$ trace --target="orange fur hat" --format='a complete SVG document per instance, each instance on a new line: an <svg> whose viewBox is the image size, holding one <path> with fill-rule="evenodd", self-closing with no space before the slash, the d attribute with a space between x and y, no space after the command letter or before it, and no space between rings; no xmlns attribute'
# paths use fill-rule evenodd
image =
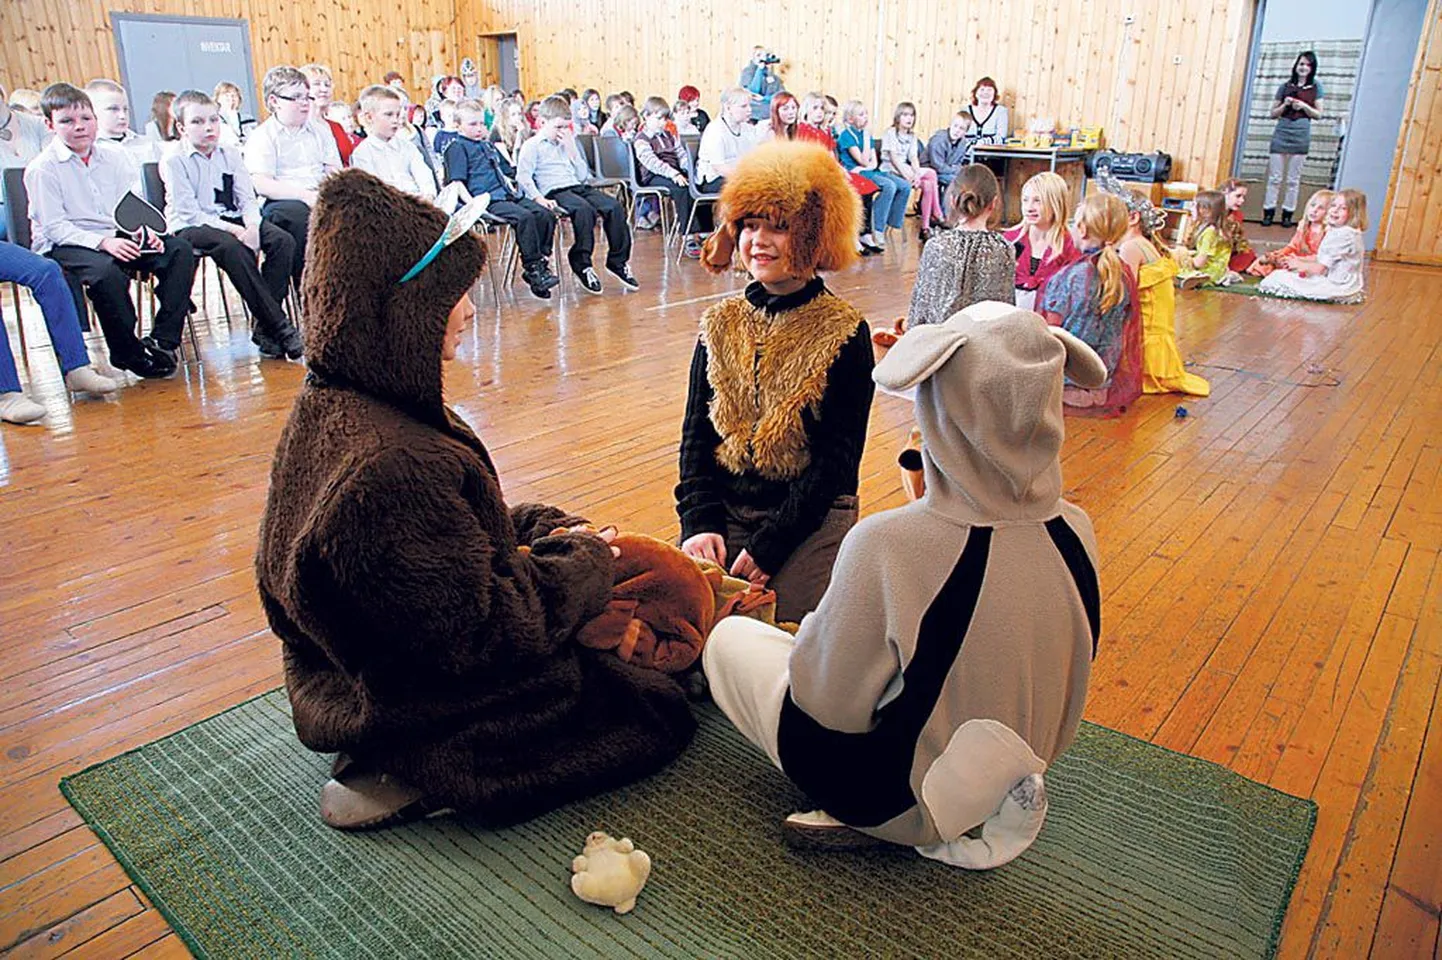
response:
<svg viewBox="0 0 1442 960"><path fill-rule="evenodd" d="M802 142L774 141L761 145L742 156L719 196L717 219L718 228L705 243L702 263L713 274L728 270L736 247L742 219L758 216L788 229L790 240L787 268L790 275L808 278L817 271L836 271L852 265L857 259L856 240L861 224L862 204L835 157L821 146Z"/></svg>

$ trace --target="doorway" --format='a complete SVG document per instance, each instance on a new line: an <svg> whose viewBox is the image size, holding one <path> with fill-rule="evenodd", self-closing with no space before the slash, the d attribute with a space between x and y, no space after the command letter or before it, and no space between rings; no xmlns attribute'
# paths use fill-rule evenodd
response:
<svg viewBox="0 0 1442 960"><path fill-rule="evenodd" d="M484 84L498 85L508 92L521 88L520 69L520 54L517 34L512 32L480 34L477 44L479 59L478 67Z"/></svg>
<svg viewBox="0 0 1442 960"><path fill-rule="evenodd" d="M236 84L244 93L243 114L258 116L248 25L247 20L112 12L111 17L122 81L130 98L132 127L143 128L151 110L152 97L157 91L212 90L220 80Z"/></svg>

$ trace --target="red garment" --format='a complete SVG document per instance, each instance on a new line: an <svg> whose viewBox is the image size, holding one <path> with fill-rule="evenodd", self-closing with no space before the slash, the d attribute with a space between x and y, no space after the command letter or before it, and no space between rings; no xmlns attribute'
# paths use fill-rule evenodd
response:
<svg viewBox="0 0 1442 960"><path fill-rule="evenodd" d="M1240 273L1247 271L1258 259L1256 254L1243 240L1243 245L1230 256L1228 266L1230 270ZM1240 224L1245 221L1241 210L1229 211L1228 216Z"/></svg>
<svg viewBox="0 0 1442 960"><path fill-rule="evenodd" d="M837 150L836 141L829 132L806 123L798 123L795 138L799 141L817 143L825 147L835 155ZM861 196L865 197L878 191L879 187L871 181L852 171L846 171L851 186Z"/></svg>
<svg viewBox="0 0 1442 960"><path fill-rule="evenodd" d="M1111 418L1121 415L1141 396L1143 387L1144 341L1136 280L1129 269L1122 269L1122 276L1126 292L1125 316L1121 329L1121 350L1114 364L1109 364L1111 374L1107 385L1096 389L1081 388L1068 383L1064 386L1063 401L1065 414L1099 418ZM1073 284L1070 289L1083 291L1080 296L1062 296L1071 303L1069 311L1075 316L1063 316L1048 308L1042 314L1048 324L1065 328L1085 341L1087 328L1096 329L1095 322L1101 319L1098 314L1100 276L1096 266L1096 254L1081 254L1064 275L1059 270L1054 274L1057 285L1081 278L1080 286ZM1038 295L1038 311L1043 311L1043 302L1049 298L1044 288Z"/></svg>
<svg viewBox="0 0 1442 960"><path fill-rule="evenodd" d="M1081 258L1081 252L1067 230L1063 229L1063 247L1061 253L1039 263L1034 272L1031 266L1031 251L1029 233L1025 222L1003 232L1004 238L1012 244L1018 255L1015 279L1015 286L1022 290L1039 291L1046 282L1062 268Z"/></svg>
<svg viewBox="0 0 1442 960"><path fill-rule="evenodd" d="M343 166L349 167L352 154L357 142L338 122L327 119L326 121L336 142Z"/></svg>

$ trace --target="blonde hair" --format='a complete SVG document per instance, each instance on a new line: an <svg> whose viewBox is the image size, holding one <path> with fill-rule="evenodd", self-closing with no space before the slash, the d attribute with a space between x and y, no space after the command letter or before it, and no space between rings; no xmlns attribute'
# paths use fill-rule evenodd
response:
<svg viewBox="0 0 1442 960"><path fill-rule="evenodd" d="M723 109L728 106L732 106L738 103L750 103L750 93L745 89L739 86L735 86L727 89L722 94L720 100Z"/></svg>
<svg viewBox="0 0 1442 960"><path fill-rule="evenodd" d="M1227 214L1224 195L1219 191L1200 191L1194 201L1195 214L1185 241L1185 246L1195 250L1198 238L1208 225L1222 233Z"/></svg>
<svg viewBox="0 0 1442 960"><path fill-rule="evenodd" d="M1049 171L1036 174L1024 183L1022 193L1031 190L1040 198L1044 212L1051 217L1052 222L1047 231L1048 245L1055 255L1059 255L1065 243L1066 224L1070 218L1071 208L1071 195L1065 179L1058 174Z"/></svg>
<svg viewBox="0 0 1442 960"><path fill-rule="evenodd" d="M866 109L862 101L855 99L847 101L841 108L841 115L843 120L849 124L856 115Z"/></svg>
<svg viewBox="0 0 1442 960"><path fill-rule="evenodd" d="M1303 219L1305 223L1305 211L1310 208L1314 201L1319 202L1323 208L1329 205L1332 200L1336 195L1335 191L1326 188L1315 191L1309 198L1306 206L1304 209L1304 215Z"/></svg>
<svg viewBox="0 0 1442 960"><path fill-rule="evenodd" d="M304 75L308 83L321 79L334 83L332 74L330 70L327 66L316 63L312 63L301 66L299 70Z"/></svg>
<svg viewBox="0 0 1442 960"><path fill-rule="evenodd" d="M359 108L363 112L370 112L378 108L378 101L384 100L399 103L403 102L400 94L392 88L384 85L372 84L361 91L358 101Z"/></svg>
<svg viewBox="0 0 1442 960"><path fill-rule="evenodd" d="M218 102L220 96L224 93L235 93L239 104L243 106L244 100L244 96L238 85L228 81L221 81L215 85L212 94L212 98Z"/></svg>
<svg viewBox="0 0 1442 960"><path fill-rule="evenodd" d="M962 168L947 189L945 199L948 225L955 226L964 220L970 220L982 215L995 201L999 194L999 183L994 173L986 166L979 164L971 164Z"/></svg>
<svg viewBox="0 0 1442 960"><path fill-rule="evenodd" d="M87 94L91 94L102 91L123 96L127 93L124 87L115 81L105 78L96 78L88 82L83 89Z"/></svg>
<svg viewBox="0 0 1442 960"><path fill-rule="evenodd" d="M803 123L811 123L808 119L813 109L818 106L823 107L823 124L824 122L824 109L826 105L826 98L822 93L813 91L806 94L800 101L799 121Z"/></svg>
<svg viewBox="0 0 1442 960"><path fill-rule="evenodd" d="M1083 199L1077 210L1076 223L1084 229L1087 236L1101 241L1103 245L1097 257L1097 268L1100 281L1098 309L1103 313L1108 312L1122 302L1126 294L1125 267L1115 247L1124 236L1128 227L1127 206L1116 196L1105 193L1094 193Z"/></svg>
<svg viewBox="0 0 1442 960"><path fill-rule="evenodd" d="M1348 210L1348 220L1346 224L1360 231L1365 231L1368 225L1366 205L1366 196L1362 191L1351 188L1347 188L1340 191L1340 195L1346 199Z"/></svg>

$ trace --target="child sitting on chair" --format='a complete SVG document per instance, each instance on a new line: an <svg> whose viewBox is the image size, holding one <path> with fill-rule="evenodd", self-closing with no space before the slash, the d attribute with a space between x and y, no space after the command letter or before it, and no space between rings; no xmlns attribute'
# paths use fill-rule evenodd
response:
<svg viewBox="0 0 1442 960"><path fill-rule="evenodd" d="M1261 281L1258 289L1277 296L1342 303L1360 303L1364 299L1365 247L1362 231L1366 229L1366 199L1362 191L1345 189L1333 196L1327 208L1326 233L1314 257L1293 256L1285 269L1275 271Z"/></svg>
<svg viewBox="0 0 1442 960"><path fill-rule="evenodd" d="M434 170L413 141L400 134L404 104L399 93L389 87L374 84L363 90L360 97L360 119L367 135L356 147L351 157L351 165L373 174L392 187L424 199L435 199L438 192Z"/></svg>
<svg viewBox="0 0 1442 960"><path fill-rule="evenodd" d="M734 252L754 279L744 293L711 306L702 316L700 337L693 356L681 445L677 496L684 552L699 560L709 560L754 583L777 591L779 621L795 621L814 608L825 590L840 541L856 520L859 473L872 397L872 356L867 323L853 307L827 290L817 271L842 269L856 260L852 239L859 224L859 202L833 157L816 145L772 141L739 159L718 203L718 229L707 242L701 263L716 274L729 269Z"/></svg>
<svg viewBox="0 0 1442 960"><path fill-rule="evenodd" d="M712 630L701 655L711 694L733 724L822 809L789 816L782 827L788 841L835 848L884 841L913 847L924 856L970 870L1000 866L1027 850L1040 832L1048 808L1042 773L1073 739L1080 722L1101 625L1097 550L1087 514L1062 499L1062 379L1096 387L1107 373L1088 346L1012 304L987 302L907 333L874 370L875 381L889 391L915 390L915 414L924 438L926 493L921 501L869 516L845 537L827 594L793 637L757 621L729 616Z"/></svg>

